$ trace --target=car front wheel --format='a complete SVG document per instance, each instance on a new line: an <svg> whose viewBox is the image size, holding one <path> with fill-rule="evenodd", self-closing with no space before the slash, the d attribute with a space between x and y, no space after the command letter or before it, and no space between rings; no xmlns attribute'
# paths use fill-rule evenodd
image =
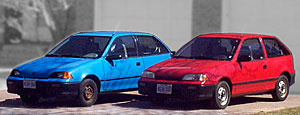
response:
<svg viewBox="0 0 300 115"><path fill-rule="evenodd" d="M228 105L230 101L231 97L231 93L230 88L227 82L223 81L222 81L218 83L214 92L214 95L212 99L211 100L211 104L213 108L222 109L226 108Z"/></svg>
<svg viewBox="0 0 300 115"><path fill-rule="evenodd" d="M281 75L276 83L275 88L275 89L272 94L273 100L278 101L283 101L287 98L289 91L289 83L287 77L285 75Z"/></svg>
<svg viewBox="0 0 300 115"><path fill-rule="evenodd" d="M96 83L91 79L86 79L80 84L79 97L79 102L80 106L89 106L93 105L96 101L98 97L98 89Z"/></svg>

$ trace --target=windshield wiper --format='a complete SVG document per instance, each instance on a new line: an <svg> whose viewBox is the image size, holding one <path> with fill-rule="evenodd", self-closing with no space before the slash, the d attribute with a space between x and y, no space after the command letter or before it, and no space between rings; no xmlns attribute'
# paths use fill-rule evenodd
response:
<svg viewBox="0 0 300 115"><path fill-rule="evenodd" d="M190 58L192 57L180 56L173 56L173 58Z"/></svg>
<svg viewBox="0 0 300 115"><path fill-rule="evenodd" d="M203 56L197 56L195 57L190 57L193 59L208 59L217 60L215 58Z"/></svg>
<svg viewBox="0 0 300 115"><path fill-rule="evenodd" d="M48 54L45 56L52 57L61 57L61 55L59 54Z"/></svg>
<svg viewBox="0 0 300 115"><path fill-rule="evenodd" d="M63 57L69 57L82 58L82 56L72 55L68 54L64 54L60 56Z"/></svg>

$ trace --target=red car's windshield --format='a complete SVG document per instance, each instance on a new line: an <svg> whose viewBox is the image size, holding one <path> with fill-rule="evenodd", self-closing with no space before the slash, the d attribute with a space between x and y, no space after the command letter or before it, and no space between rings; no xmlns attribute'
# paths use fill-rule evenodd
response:
<svg viewBox="0 0 300 115"><path fill-rule="evenodd" d="M194 39L178 51L178 53L173 57L176 58L181 58L198 59L217 60L227 60L227 61L232 59L235 52L237 48L240 41L240 39L223 38L213 37L199 37Z"/></svg>

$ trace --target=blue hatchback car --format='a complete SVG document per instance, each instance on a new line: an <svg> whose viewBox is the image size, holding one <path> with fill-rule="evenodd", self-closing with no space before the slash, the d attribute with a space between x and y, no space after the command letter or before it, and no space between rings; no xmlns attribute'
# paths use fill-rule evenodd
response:
<svg viewBox="0 0 300 115"><path fill-rule="evenodd" d="M171 57L171 51L155 36L149 33L133 32L83 32L72 35L61 42L51 50L45 56L38 59L19 66L13 69L7 80L8 92L20 95L22 101L29 104L37 103L40 97L60 97L64 98L75 97L75 98L81 106L89 106L95 103L99 93L109 92L135 90L138 88L138 81L143 71L147 68L155 64L168 59Z"/></svg>

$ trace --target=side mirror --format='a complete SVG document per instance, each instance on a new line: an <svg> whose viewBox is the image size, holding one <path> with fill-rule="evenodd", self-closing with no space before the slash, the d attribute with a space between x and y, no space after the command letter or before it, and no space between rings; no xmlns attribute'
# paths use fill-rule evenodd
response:
<svg viewBox="0 0 300 115"><path fill-rule="evenodd" d="M244 62L251 61L252 60L250 56L248 55L240 55L242 56L238 56L237 61L238 62Z"/></svg>
<svg viewBox="0 0 300 115"><path fill-rule="evenodd" d="M120 55L109 55L105 58L108 60L111 60L122 59L122 56Z"/></svg>
<svg viewBox="0 0 300 115"><path fill-rule="evenodd" d="M175 55L176 51L171 51L171 56Z"/></svg>

